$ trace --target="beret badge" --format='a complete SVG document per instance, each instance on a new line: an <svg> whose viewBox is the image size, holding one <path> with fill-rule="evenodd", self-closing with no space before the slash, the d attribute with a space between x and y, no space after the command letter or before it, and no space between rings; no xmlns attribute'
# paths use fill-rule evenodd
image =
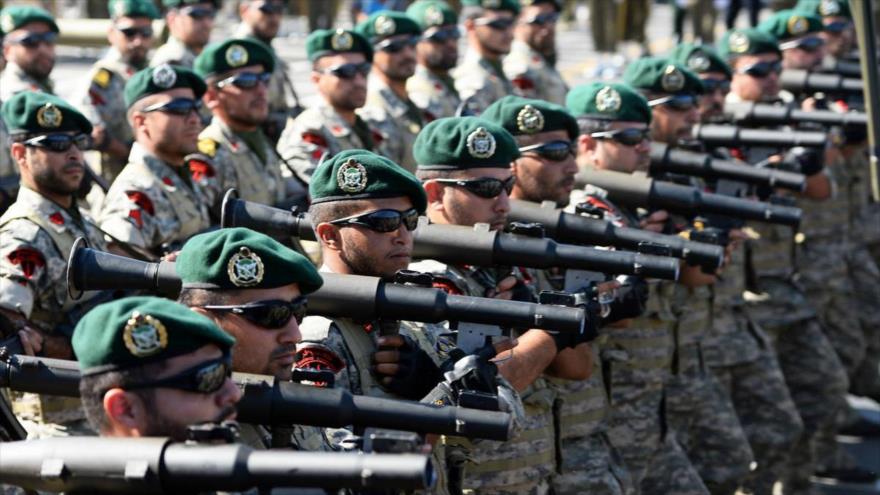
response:
<svg viewBox="0 0 880 495"><path fill-rule="evenodd" d="M376 18L374 22L374 27L376 34L381 36L385 36L393 34L396 30L397 26L395 21L391 18L383 15Z"/></svg>
<svg viewBox="0 0 880 495"><path fill-rule="evenodd" d="M596 93L595 102L596 108L599 112L606 113L610 113L617 112L620 108L622 104L622 99L620 93L610 86L606 86Z"/></svg>
<svg viewBox="0 0 880 495"><path fill-rule="evenodd" d="M47 103L38 109L36 117L39 125L44 128L51 129L58 128L61 124L63 119L62 112L53 103Z"/></svg>
<svg viewBox="0 0 880 495"><path fill-rule="evenodd" d="M834 0L823 0L819 7L819 11L822 16L834 16L840 14L841 10L838 1Z"/></svg>
<svg viewBox="0 0 880 495"><path fill-rule="evenodd" d="M473 158L484 159L492 157L495 152L497 143L493 135L487 131L484 127L480 127L468 135L466 144L469 153Z"/></svg>
<svg viewBox="0 0 880 495"><path fill-rule="evenodd" d="M787 23L787 28L788 32L792 35L797 36L801 35L807 32L809 25L807 21L804 17L798 16L792 16Z"/></svg>
<svg viewBox="0 0 880 495"><path fill-rule="evenodd" d="M424 16L425 24L429 26L439 26L443 24L444 20L444 16L442 11L435 5L430 5L426 10Z"/></svg>
<svg viewBox="0 0 880 495"><path fill-rule="evenodd" d="M237 68L246 65L248 61L248 53L246 49L240 45L236 44L232 44L226 50L225 55L225 59L229 66Z"/></svg>
<svg viewBox="0 0 880 495"><path fill-rule="evenodd" d="M365 167L360 163L353 159L348 159L339 169L337 173L337 184L341 190L347 193L358 193L364 190L367 185L367 175Z"/></svg>
<svg viewBox="0 0 880 495"><path fill-rule="evenodd" d="M241 247L238 252L231 257L227 265L227 273L231 282L238 287L250 287L258 284L263 280L264 272L264 264L259 256L246 247Z"/></svg>
<svg viewBox="0 0 880 495"><path fill-rule="evenodd" d="M152 82L157 86L164 89L170 88L177 82L177 74L171 66L167 64L163 64L154 69L152 76Z"/></svg>
<svg viewBox="0 0 880 495"><path fill-rule="evenodd" d="M745 34L737 32L730 35L728 42L728 46L731 52L736 53L744 53L749 50L750 42L748 38Z"/></svg>
<svg viewBox="0 0 880 495"><path fill-rule="evenodd" d="M711 63L708 57L700 51L695 51L687 60L687 64L690 69L697 72L703 72L709 69Z"/></svg>
<svg viewBox="0 0 880 495"><path fill-rule="evenodd" d="M7 13L0 17L0 30L4 31L4 32L8 33L14 30L15 26L14 20L13 20L11 15Z"/></svg>
<svg viewBox="0 0 880 495"><path fill-rule="evenodd" d="M126 347L134 356L141 357L147 357L156 354L168 346L168 333L165 327L160 320L149 315L142 314L138 311L134 311L126 324L123 334L123 340Z"/></svg>
<svg viewBox="0 0 880 495"><path fill-rule="evenodd" d="M496 9L500 7L501 5L501 0L483 0L481 5L485 8L492 9Z"/></svg>
<svg viewBox="0 0 880 495"><path fill-rule="evenodd" d="M351 34L339 28L331 37L331 48L336 51L346 51L351 49L354 43L353 38Z"/></svg>
<svg viewBox="0 0 880 495"><path fill-rule="evenodd" d="M126 15L126 7L124 3L122 2L116 2L113 7L114 7L114 12L113 13L115 17L122 17Z"/></svg>
<svg viewBox="0 0 880 495"><path fill-rule="evenodd" d="M537 109L530 105L526 105L518 112L516 120L518 129L522 132L529 134L537 133L543 130L545 123L545 119L542 113Z"/></svg>
<svg viewBox="0 0 880 495"><path fill-rule="evenodd" d="M664 91L673 92L679 91L685 86L685 79L683 74L673 65L669 65L664 69L664 73L661 77L661 86Z"/></svg>

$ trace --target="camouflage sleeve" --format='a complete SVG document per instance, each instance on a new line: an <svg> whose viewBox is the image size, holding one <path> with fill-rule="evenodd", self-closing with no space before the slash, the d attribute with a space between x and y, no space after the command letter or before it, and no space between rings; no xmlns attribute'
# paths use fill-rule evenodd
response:
<svg viewBox="0 0 880 495"><path fill-rule="evenodd" d="M228 151L211 138L200 138L198 142L198 149L203 159L192 159L189 164L192 179L201 189L202 195L208 205L212 206L221 200L227 189L238 187L231 155Z"/></svg>
<svg viewBox="0 0 880 495"><path fill-rule="evenodd" d="M512 59L509 57L504 60L503 68L506 76L513 86L515 95L527 98L538 98L539 94L538 90L539 80L533 72L529 68L527 60L522 60L520 57Z"/></svg>
<svg viewBox="0 0 880 495"><path fill-rule="evenodd" d="M114 97L112 90L115 76L110 70L103 68L97 68L92 74L84 93L81 97L78 106L91 123L96 126L109 127L107 124L113 120L110 112L114 112Z"/></svg>
<svg viewBox="0 0 880 495"><path fill-rule="evenodd" d="M162 194L155 188L150 187L144 188L127 181L121 181L117 178L104 200L98 219L100 228L119 241L144 249L151 249L162 242L153 242L160 236L156 215L156 202L160 200Z"/></svg>
<svg viewBox="0 0 880 495"><path fill-rule="evenodd" d="M15 312L20 312L29 318L36 302L50 294L53 286L50 274L50 259L55 257L51 239L34 224L26 220L13 220L0 231L0 307Z"/></svg>
<svg viewBox="0 0 880 495"><path fill-rule="evenodd" d="M402 164L404 161L405 140L402 138L396 122L387 112L380 108L374 106L372 107L365 107L358 110L358 114L369 126L373 130L381 135L381 139L376 144L375 152L382 155L398 164Z"/></svg>
<svg viewBox="0 0 880 495"><path fill-rule="evenodd" d="M278 153L297 173L302 178L308 181L324 154L330 152L330 144L320 125L308 122L309 114L304 112L295 120L289 119L282 133L277 145ZM286 167L282 167L282 172L289 172Z"/></svg>
<svg viewBox="0 0 880 495"><path fill-rule="evenodd" d="M477 77L460 77L455 80L455 86L462 101L467 103L467 108L476 115L481 114L494 100L494 95L491 86L485 81Z"/></svg>
<svg viewBox="0 0 880 495"><path fill-rule="evenodd" d="M335 379L335 387L346 389L353 393L359 393L359 381L354 377L357 373L341 332L331 319L320 317L306 317L300 326L302 340L297 347L297 360L296 367L328 370L334 373Z"/></svg>

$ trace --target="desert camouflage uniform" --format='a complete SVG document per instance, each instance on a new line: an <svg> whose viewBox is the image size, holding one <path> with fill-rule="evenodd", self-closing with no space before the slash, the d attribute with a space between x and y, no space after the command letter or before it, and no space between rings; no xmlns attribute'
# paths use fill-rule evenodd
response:
<svg viewBox="0 0 880 495"><path fill-rule="evenodd" d="M277 147L279 154L294 168L301 179L308 181L324 154L328 159L339 152L351 149L359 149L374 150L376 141L381 140L381 136L372 130L364 120L356 116L355 126L351 126L328 104L322 100L320 103L306 110L293 120L289 120L282 134Z"/></svg>
<svg viewBox="0 0 880 495"><path fill-rule="evenodd" d="M83 210L76 208L67 210L27 187L21 187L16 201L0 219L0 307L21 314L36 328L48 335L70 337L77 319L99 300L99 292L86 292L78 302L68 296L66 279L67 259L76 237L84 237L91 247L106 251L106 245L99 230ZM13 408L31 437L82 435L90 433L78 399L14 393Z"/></svg>
<svg viewBox="0 0 880 495"><path fill-rule="evenodd" d="M212 169L207 166L203 173L190 167L194 180L202 186L208 205L214 205L218 203L229 188L236 188L241 199L269 205L279 204L287 195L287 182L282 176L282 166L274 149L264 135L260 134L263 142L262 156L266 157L265 163L259 154L252 150L247 143L226 125L222 120L215 116L209 125L199 135L199 151L212 159L213 163ZM201 175L215 173L215 180ZM300 186L300 193L305 196L305 192Z"/></svg>
<svg viewBox="0 0 880 495"><path fill-rule="evenodd" d="M382 140L377 146L376 152L390 159L411 172L415 172L416 165L412 147L416 137L425 123L425 118L421 110L411 101L402 99L389 87L377 77L371 76L368 83L367 99L364 107L358 110L358 114L367 122L370 127L377 130L382 136Z"/></svg>
<svg viewBox="0 0 880 495"><path fill-rule="evenodd" d="M89 73L89 85L77 104L94 126L100 126L110 138L123 143L133 143L133 131L128 123L123 95L126 82L139 69L124 62L118 49L111 48L106 55L95 63ZM125 160L116 159L105 153L101 153L101 174L108 182L112 182L125 165Z"/></svg>
<svg viewBox="0 0 880 495"><path fill-rule="evenodd" d="M163 244L183 244L189 237L210 228L210 220L205 196L199 184L193 184L188 174L147 153L143 147L135 142L129 157L129 162L112 185L102 206L98 220L102 229L119 241L157 255L161 254Z"/></svg>
<svg viewBox="0 0 880 495"><path fill-rule="evenodd" d="M478 115L494 102L514 92L514 88L505 75L500 62L491 62L481 57L477 52L470 50L465 56L461 64L450 72L455 81L455 87L461 99L467 102L467 109L474 114Z"/></svg>
<svg viewBox="0 0 880 495"><path fill-rule="evenodd" d="M278 56L271 44L265 43L270 49L274 59L275 67L268 85L269 115L268 120L276 123L279 133L285 125L289 114L289 108L287 97L286 85L291 84L287 78L288 64ZM241 23L236 30L234 37L239 38L251 38L262 42L264 41L255 36L251 28L246 23Z"/></svg>
<svg viewBox="0 0 880 495"><path fill-rule="evenodd" d="M0 75L0 101L6 101L16 94L25 91L30 91L43 92L53 94L53 85L51 79L48 78L42 81L37 80L25 73L23 69L13 62L9 61L7 65Z"/></svg>
<svg viewBox="0 0 880 495"><path fill-rule="evenodd" d="M192 68L197 55L181 41L171 35L166 42L155 51L150 62L150 67L156 67L163 64L177 65Z"/></svg>
<svg viewBox="0 0 880 495"><path fill-rule="evenodd" d="M546 60L544 56L534 50L525 42L516 39L512 42L511 51L504 59L503 64L504 72L513 85L515 93L523 97L541 99L564 106L568 88L562 76L551 63Z"/></svg>
<svg viewBox="0 0 880 495"><path fill-rule="evenodd" d="M453 117L461 104L461 100L455 88L454 80L448 76L444 78L434 73L425 66L417 64L414 75L407 80L406 88L411 101L424 112L426 120L430 121L440 118Z"/></svg>

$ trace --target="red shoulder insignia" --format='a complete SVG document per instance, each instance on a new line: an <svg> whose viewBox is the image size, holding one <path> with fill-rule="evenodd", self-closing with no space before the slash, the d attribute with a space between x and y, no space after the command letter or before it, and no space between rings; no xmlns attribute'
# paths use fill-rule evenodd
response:
<svg viewBox="0 0 880 495"><path fill-rule="evenodd" d="M168 186L174 186L174 184L171 178L167 176L166 176L161 179L164 184Z"/></svg>
<svg viewBox="0 0 880 495"><path fill-rule="evenodd" d="M61 226L64 225L64 220L63 215L59 212L55 212L48 217L51 223Z"/></svg>
<svg viewBox="0 0 880 495"><path fill-rule="evenodd" d="M304 132L302 135L302 139L303 141L320 147L327 148L328 146L326 139L321 135L317 133L311 132Z"/></svg>
<svg viewBox="0 0 880 495"><path fill-rule="evenodd" d="M28 279L32 279L35 272L38 268L45 266L45 260L42 254L34 248L26 247L22 247L11 252L8 256L9 261L13 264L20 266L24 276Z"/></svg>
<svg viewBox="0 0 880 495"><path fill-rule="evenodd" d="M384 141L384 136L379 132L375 130L371 130L371 135L375 145L377 145Z"/></svg>
<svg viewBox="0 0 880 495"><path fill-rule="evenodd" d="M334 375L346 367L345 362L334 352L330 349L322 345L307 345L300 348L297 353L296 359L295 368L319 370L331 371ZM321 386L320 383L315 385Z"/></svg>
<svg viewBox="0 0 880 495"><path fill-rule="evenodd" d="M426 110L423 111L426 123L430 123L438 118L432 113Z"/></svg>
<svg viewBox="0 0 880 495"><path fill-rule="evenodd" d="M516 87L521 90L530 90L535 88L534 82L530 79L524 76L519 76L515 78L510 82Z"/></svg>
<svg viewBox="0 0 880 495"><path fill-rule="evenodd" d="M106 104L106 101L103 96L93 89L90 88L88 92L92 104L98 106L102 106Z"/></svg>
<svg viewBox="0 0 880 495"><path fill-rule="evenodd" d="M142 211L138 209L134 210L129 210L128 216L133 219L138 229L142 229L143 227Z"/></svg>
<svg viewBox="0 0 880 495"><path fill-rule="evenodd" d="M216 175L215 169L211 164L204 160L192 159L188 163L193 181L199 182L206 178L210 178Z"/></svg>
<svg viewBox="0 0 880 495"><path fill-rule="evenodd" d="M127 197L133 202L142 210L146 212L151 216L155 214L154 206L151 200L145 193L138 191L126 191Z"/></svg>

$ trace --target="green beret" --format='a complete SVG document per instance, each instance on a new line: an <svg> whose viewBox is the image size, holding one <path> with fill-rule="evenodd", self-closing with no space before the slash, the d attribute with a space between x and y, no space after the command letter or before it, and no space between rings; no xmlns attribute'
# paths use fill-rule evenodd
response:
<svg viewBox="0 0 880 495"><path fill-rule="evenodd" d="M515 15L519 15L521 8L520 2L517 0L461 0L461 5L464 7L478 7L491 10L506 10L511 12Z"/></svg>
<svg viewBox="0 0 880 495"><path fill-rule="evenodd" d="M768 53L772 53L781 54L780 50L778 46L778 40L772 35L766 32L751 28L745 29L737 29L726 32L717 45L719 55L729 62L733 57L741 55L758 55Z"/></svg>
<svg viewBox="0 0 880 495"><path fill-rule="evenodd" d="M524 7L528 6L544 4L551 4L558 12L562 12L562 7L561 0L520 0L520 4Z"/></svg>
<svg viewBox="0 0 880 495"><path fill-rule="evenodd" d="M305 257L266 235L244 228L225 228L193 236L185 243L176 260L175 267L184 288L232 290L245 289L269 289L298 283L302 293L307 294L315 291L323 284L323 280L311 262Z"/></svg>
<svg viewBox="0 0 880 495"><path fill-rule="evenodd" d="M179 8L201 3L211 3L215 8L215 9L220 7L220 0L162 0L163 6L167 8Z"/></svg>
<svg viewBox="0 0 880 495"><path fill-rule="evenodd" d="M57 96L41 92L26 91L16 94L3 104L0 112L10 134L29 133L65 132L71 131L91 134L92 126L88 119L73 106Z"/></svg>
<svg viewBox="0 0 880 495"><path fill-rule="evenodd" d="M0 10L0 30L8 34L14 30L32 22L41 22L46 23L53 32L58 33L59 29L52 15L47 11L41 8L32 6L9 6Z"/></svg>
<svg viewBox="0 0 880 495"><path fill-rule="evenodd" d="M457 25L458 21L458 15L444 0L418 0L407 8L406 15L418 23L422 30L445 25Z"/></svg>
<svg viewBox="0 0 880 495"><path fill-rule="evenodd" d="M465 170L475 168L509 168L511 163L521 156L517 144L511 134L501 126L482 118L474 117L453 117L438 119L426 125L417 136L413 146L413 154L420 170Z"/></svg>
<svg viewBox="0 0 880 495"><path fill-rule="evenodd" d="M624 82L639 90L668 94L701 94L705 91L701 80L689 69L670 60L656 57L643 57L628 65L624 72L623 77Z"/></svg>
<svg viewBox="0 0 880 495"><path fill-rule="evenodd" d="M112 18L127 17L145 17L151 19L156 19L160 18L160 14L152 0L109 0L108 5L108 11Z"/></svg>
<svg viewBox="0 0 880 495"><path fill-rule="evenodd" d="M379 40L397 35L401 35L406 34L418 36L422 34L422 30L418 23L412 18L402 12L396 11L383 10L374 13L355 27L355 31L359 33L369 40L374 43Z"/></svg>
<svg viewBox="0 0 880 495"><path fill-rule="evenodd" d="M344 151L325 161L316 168L310 180L309 191L312 203L407 196L419 212L423 213L427 207L427 196L418 179L411 173L385 157L365 150L354 149Z"/></svg>
<svg viewBox="0 0 880 495"><path fill-rule="evenodd" d="M131 107L133 103L147 96L160 93L177 88L191 88L196 99L200 99L206 90L206 85L202 78L190 69L180 66L164 64L155 67L147 68L136 73L127 81L124 91L124 100L127 108Z"/></svg>
<svg viewBox="0 0 880 495"><path fill-rule="evenodd" d="M332 30L322 29L318 29L309 34L306 40L306 49L309 60L313 62L321 57L341 53L347 53L352 52L364 54L367 61L371 61L373 54L372 47L366 38L356 31L352 31L340 29Z"/></svg>
<svg viewBox="0 0 880 495"><path fill-rule="evenodd" d="M518 96L508 95L494 102L481 114L481 118L503 127L514 136L527 135L560 130L566 131L572 141L580 134L576 119L564 107L543 100L522 98Z"/></svg>
<svg viewBox="0 0 880 495"><path fill-rule="evenodd" d="M795 10L808 13L816 16L825 17L844 17L852 19L852 14L847 0L799 0L795 7Z"/></svg>
<svg viewBox="0 0 880 495"><path fill-rule="evenodd" d="M257 65L262 65L265 72L273 72L275 67L274 57L270 49L263 42L250 38L236 38L207 45L194 61L193 70L203 78L220 75L242 67Z"/></svg>
<svg viewBox="0 0 880 495"><path fill-rule="evenodd" d="M652 116L651 110L645 97L633 88L623 83L599 82L594 82L573 87L568 93L566 99L566 108L576 117L584 117L601 120L650 123Z"/></svg>
<svg viewBox="0 0 880 495"><path fill-rule="evenodd" d="M190 353L208 344L215 344L226 352L234 345L235 339L223 331L211 320L182 305L167 299L149 296L125 298L96 306L77 322L72 339L72 347L84 375L91 375L164 361L173 357Z"/></svg>
<svg viewBox="0 0 880 495"><path fill-rule="evenodd" d="M789 9L785 9L777 12L760 23L757 27L758 30L771 34L779 40L783 41L804 36L813 33L817 33L823 31L824 27L820 18L814 15L801 11L797 11Z"/></svg>
<svg viewBox="0 0 880 495"><path fill-rule="evenodd" d="M676 46L669 56L669 60L686 67L698 74L702 73L717 72L724 73L728 78L732 78L732 71L728 64L721 58L713 47L709 45L698 45L690 43L684 43Z"/></svg>

